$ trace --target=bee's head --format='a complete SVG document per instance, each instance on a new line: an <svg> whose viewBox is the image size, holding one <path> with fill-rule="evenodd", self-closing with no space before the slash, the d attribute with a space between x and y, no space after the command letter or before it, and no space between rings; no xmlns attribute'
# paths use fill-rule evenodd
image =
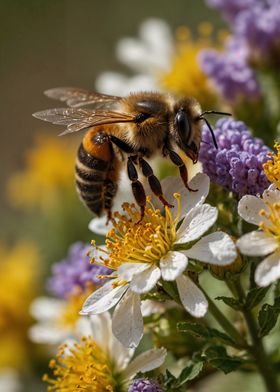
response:
<svg viewBox="0 0 280 392"><path fill-rule="evenodd" d="M201 139L201 126L200 122L201 118L201 109L199 103L193 98L185 98L175 103L174 107L173 112L172 124L170 124L170 130L172 138L180 149L195 162L197 161L198 157L199 147Z"/></svg>

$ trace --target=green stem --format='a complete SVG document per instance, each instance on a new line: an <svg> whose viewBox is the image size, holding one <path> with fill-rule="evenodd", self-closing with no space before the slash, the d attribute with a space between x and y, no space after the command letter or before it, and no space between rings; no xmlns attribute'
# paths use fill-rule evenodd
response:
<svg viewBox="0 0 280 392"><path fill-rule="evenodd" d="M206 297L208 301L209 307L208 306L209 311L216 320L227 334L231 337L238 347L243 349L248 347L247 342L233 325L224 315L209 296L204 292L204 294Z"/></svg>
<svg viewBox="0 0 280 392"><path fill-rule="evenodd" d="M252 356L255 360L265 385L268 392L279 392L279 390L276 377L264 347L262 339L258 334L258 327L256 323L255 319L250 309L244 306L243 306L241 310L245 319L251 339L251 344L249 350ZM242 286L239 279L236 279L233 283L234 288L237 296L240 302L244 303L245 299L245 294Z"/></svg>

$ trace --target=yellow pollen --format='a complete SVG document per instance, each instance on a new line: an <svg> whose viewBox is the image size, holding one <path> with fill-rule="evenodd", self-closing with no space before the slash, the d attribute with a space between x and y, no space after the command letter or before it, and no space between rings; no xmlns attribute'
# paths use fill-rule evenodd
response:
<svg viewBox="0 0 280 392"><path fill-rule="evenodd" d="M277 154L269 153L268 152L268 156L272 158L265 163L263 165L263 169L268 180L275 184L279 190L280 188L280 144L277 142L275 142L274 147L277 151Z"/></svg>
<svg viewBox="0 0 280 392"><path fill-rule="evenodd" d="M107 258L103 258L104 264L110 268L117 269L122 263L158 263L162 256L171 250L176 238L176 227L179 220L180 212L180 194L174 194L175 199L177 200L178 208L177 216L174 219L169 208L165 206L165 215L161 214L160 210L155 209L149 198L147 198L147 205L145 209L145 213L143 218L140 222L140 214L137 208L134 204L124 203L123 205L124 215L117 212L114 214L113 227L107 234L106 241ZM127 283L124 281L118 281L118 285Z"/></svg>
<svg viewBox="0 0 280 392"><path fill-rule="evenodd" d="M42 380L49 383L48 391L67 392L77 392L81 391L90 392L114 392L117 381L112 363L107 355L96 343L91 337L83 337L80 343L76 343L70 348L65 344L59 347L57 358L50 361L49 366L52 370L54 378L44 375Z"/></svg>
<svg viewBox="0 0 280 392"><path fill-rule="evenodd" d="M258 214L265 219L264 221L260 222L259 227L265 232L273 235L277 240L280 244L280 202L278 203L266 203L266 204L269 209L269 211L261 210Z"/></svg>

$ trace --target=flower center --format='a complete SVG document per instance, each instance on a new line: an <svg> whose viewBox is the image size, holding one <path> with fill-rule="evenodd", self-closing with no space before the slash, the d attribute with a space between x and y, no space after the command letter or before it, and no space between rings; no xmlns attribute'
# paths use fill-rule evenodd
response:
<svg viewBox="0 0 280 392"><path fill-rule="evenodd" d="M140 213L134 204L124 203L122 207L125 213L124 215L117 212L114 215L113 228L108 232L106 240L106 250L107 258L101 258L105 265L112 269L116 269L122 264L126 262L135 263L139 262L146 263L157 263L161 258L165 254L172 249L173 244L176 238L176 227L179 220L180 212L180 194L174 194L178 204L178 213L174 219L168 206L165 207L165 215L161 214L160 210L155 209L149 198L147 198L147 205L145 209L145 213L143 218L140 222Z"/></svg>
<svg viewBox="0 0 280 392"><path fill-rule="evenodd" d="M260 216L265 218L265 221L260 222L259 227L264 231L270 234L272 234L280 243L280 203L274 203L268 204L267 202L267 205L269 209L269 211L261 210L259 213Z"/></svg>
<svg viewBox="0 0 280 392"><path fill-rule="evenodd" d="M76 323L79 317L79 313L81 309L84 302L88 296L93 290L92 291L89 287L85 292L82 292L82 290L78 289L70 296L69 297L65 303L65 305L63 311L60 315L58 319L58 325L64 328L68 328L72 330L75 329Z"/></svg>
<svg viewBox="0 0 280 392"><path fill-rule="evenodd" d="M108 357L100 347L95 342L91 337L83 337L80 344L76 343L75 345L70 347L66 344L62 345L60 348L56 359L51 360L49 366L53 371L54 378L44 375L43 380L49 383L48 391L69 392L83 391L88 392L113 392L116 382L113 373L112 366Z"/></svg>
<svg viewBox="0 0 280 392"><path fill-rule="evenodd" d="M203 107L209 106L212 99L212 104L213 106L214 95L209 87L208 79L201 69L198 60L198 55L202 49L204 49L210 46L212 41L211 38L212 27L208 24L204 24L200 26L197 40L192 39L190 31L184 27L178 27L177 34L176 49L171 60L170 69L165 72L163 71L159 76L159 82L162 87L176 95L183 96L193 96L198 99ZM185 78L187 74L189 78Z"/></svg>
<svg viewBox="0 0 280 392"><path fill-rule="evenodd" d="M269 160L263 164L263 169L268 180L272 182L276 185L279 190L280 188L280 144L276 142L274 146L277 151L277 154L269 153L268 154L272 159Z"/></svg>

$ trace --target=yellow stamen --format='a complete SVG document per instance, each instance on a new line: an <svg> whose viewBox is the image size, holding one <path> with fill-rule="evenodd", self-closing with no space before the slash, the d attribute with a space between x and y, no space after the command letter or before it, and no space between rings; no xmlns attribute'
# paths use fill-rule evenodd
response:
<svg viewBox="0 0 280 392"><path fill-rule="evenodd" d="M275 142L274 147L277 151L277 154L269 153L268 152L268 156L272 158L265 163L263 165L263 169L268 180L275 184L279 190L280 188L280 144L277 142Z"/></svg>
<svg viewBox="0 0 280 392"><path fill-rule="evenodd" d="M77 392L81 391L90 392L113 392L117 383L117 378L119 375L114 374L114 366L108 356L96 343L91 337L83 337L80 343L70 347L65 344L60 347L57 358L50 361L49 366L53 371L54 378L44 375L43 380L49 383L48 391L67 392Z"/></svg>
<svg viewBox="0 0 280 392"><path fill-rule="evenodd" d="M108 253L108 257L103 259L104 264L110 268L116 269L123 263L158 263L162 256L171 250L176 238L176 228L180 215L180 194L174 194L175 199L177 200L178 208L177 216L174 219L168 206L165 207L165 215L163 216L159 210L155 209L149 198L147 198L147 205L145 209L145 213L143 218L140 222L140 213L134 204L124 203L123 208L125 214L121 214L117 212L114 214L113 227L108 233L106 237L106 248ZM124 284L127 282L121 282L120 284Z"/></svg>
<svg viewBox="0 0 280 392"><path fill-rule="evenodd" d="M259 213L260 216L265 218L265 221L260 222L259 227L265 232L273 235L280 244L280 202L278 203L266 203L266 204L269 209L269 211L261 210Z"/></svg>

